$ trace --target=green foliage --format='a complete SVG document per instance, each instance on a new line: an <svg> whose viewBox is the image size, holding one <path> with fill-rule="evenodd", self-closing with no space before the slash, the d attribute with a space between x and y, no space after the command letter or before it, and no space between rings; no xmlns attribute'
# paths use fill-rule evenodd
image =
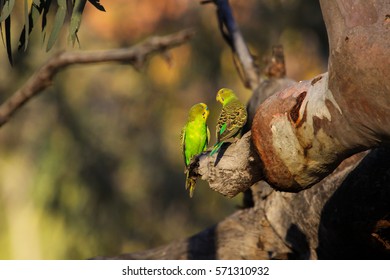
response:
<svg viewBox="0 0 390 280"><path fill-rule="evenodd" d="M48 41L46 50L48 51L51 49L55 42L64 23L65 17L66 16L67 4L66 0L57 0L58 7L54 22L53 28L49 38Z"/></svg>
<svg viewBox="0 0 390 280"><path fill-rule="evenodd" d="M81 23L81 19L82 13L84 9L86 2L86 0L75 0L75 5L74 3L73 11L70 23L69 36L72 43L73 45L77 37L77 33L79 29Z"/></svg>
<svg viewBox="0 0 390 280"><path fill-rule="evenodd" d="M66 23L65 18L70 17L69 28L69 37L73 44L77 39L77 35L81 22L82 14L84 10L87 0L33 0L30 5L28 0L24 0L23 14L24 14L23 20L24 24L19 38L18 49L24 51L28 48L29 37L34 27L39 26L38 21L41 20L41 31L44 35L43 37L45 41L46 28L49 17L49 10L52 6L52 10L55 15L47 44L46 50L49 51L56 42L62 28ZM15 0L0 0L0 28L3 41L5 45L9 61L12 65L11 23L11 18L15 12ZM88 0L95 8L101 11L105 11L99 0ZM5 37L3 34L3 28L4 29Z"/></svg>
<svg viewBox="0 0 390 280"><path fill-rule="evenodd" d="M15 1L13 0L4 0L0 1L0 7L2 8L1 11L0 22L4 21L5 19L9 17L14 7Z"/></svg>

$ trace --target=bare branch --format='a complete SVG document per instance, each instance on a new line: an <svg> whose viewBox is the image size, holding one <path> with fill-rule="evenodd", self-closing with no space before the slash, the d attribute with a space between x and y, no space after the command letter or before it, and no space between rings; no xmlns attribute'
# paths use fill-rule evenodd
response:
<svg viewBox="0 0 390 280"><path fill-rule="evenodd" d="M152 55L165 52L170 49L178 46L188 41L193 36L194 32L190 30L185 30L171 35L158 37L153 37L139 44L129 48L99 51L77 52L62 52L57 54L52 57L39 69L31 77L26 83L2 104L0 106L0 126L4 125L12 116L19 109L29 100L48 87L52 84L53 77L60 71L71 65L78 64L86 64L106 62L126 62L138 68L143 65L146 60Z"/></svg>
<svg viewBox="0 0 390 280"><path fill-rule="evenodd" d="M217 7L217 16L219 24L220 31L223 37L233 51L233 59L238 72L245 86L253 90L259 85L259 72L252 55L251 55L242 35L240 30L234 19L228 0L212 0ZM212 2L210 1L202 1L203 4Z"/></svg>

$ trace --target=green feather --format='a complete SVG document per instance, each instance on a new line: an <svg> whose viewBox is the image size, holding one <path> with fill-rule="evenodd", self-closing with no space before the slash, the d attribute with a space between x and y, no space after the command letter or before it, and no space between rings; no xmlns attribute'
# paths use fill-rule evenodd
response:
<svg viewBox="0 0 390 280"><path fill-rule="evenodd" d="M224 142L220 142L218 143L217 143L214 145L212 150L209 155L211 156L215 154L217 152L218 152L223 143Z"/></svg>
<svg viewBox="0 0 390 280"><path fill-rule="evenodd" d="M227 127L227 125L225 122L221 127L219 133L219 135L223 134Z"/></svg>

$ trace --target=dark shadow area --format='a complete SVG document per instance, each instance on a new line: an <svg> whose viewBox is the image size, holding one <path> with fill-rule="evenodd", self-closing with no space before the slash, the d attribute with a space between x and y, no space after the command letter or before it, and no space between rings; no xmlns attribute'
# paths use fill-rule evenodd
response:
<svg viewBox="0 0 390 280"><path fill-rule="evenodd" d="M300 259L305 260L310 259L310 250L309 243L305 234L294 224L292 225L291 225L287 232L286 239L287 243L294 244L293 252L294 250L294 252L288 255L288 259Z"/></svg>
<svg viewBox="0 0 390 280"><path fill-rule="evenodd" d="M224 155L224 154L227 149L231 144L230 142L224 142L217 153L216 159L214 165L214 167L217 166L220 161Z"/></svg>
<svg viewBox="0 0 390 280"><path fill-rule="evenodd" d="M217 259L216 248L216 242L217 238L216 233L216 225L208 229L201 232L190 238L188 244L188 260L213 260Z"/></svg>
<svg viewBox="0 0 390 280"><path fill-rule="evenodd" d="M250 208L255 206L254 202L252 190L253 189L249 188L248 189L244 191L243 196L243 208Z"/></svg>
<svg viewBox="0 0 390 280"><path fill-rule="evenodd" d="M348 176L325 205L322 211L319 229L319 244L317 249L318 259L390 259L390 214L390 149L379 148L371 151L353 171Z"/></svg>

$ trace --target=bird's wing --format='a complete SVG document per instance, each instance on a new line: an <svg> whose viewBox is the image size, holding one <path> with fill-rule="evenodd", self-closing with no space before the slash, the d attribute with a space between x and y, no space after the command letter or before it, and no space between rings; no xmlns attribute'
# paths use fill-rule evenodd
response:
<svg viewBox="0 0 390 280"><path fill-rule="evenodd" d="M218 121L217 127L217 131L218 135L217 136L218 142L224 141L230 138L235 136L245 124L247 119L247 115L246 108L242 104L238 102L234 102L233 104L228 104L222 109L220 117Z"/></svg>

